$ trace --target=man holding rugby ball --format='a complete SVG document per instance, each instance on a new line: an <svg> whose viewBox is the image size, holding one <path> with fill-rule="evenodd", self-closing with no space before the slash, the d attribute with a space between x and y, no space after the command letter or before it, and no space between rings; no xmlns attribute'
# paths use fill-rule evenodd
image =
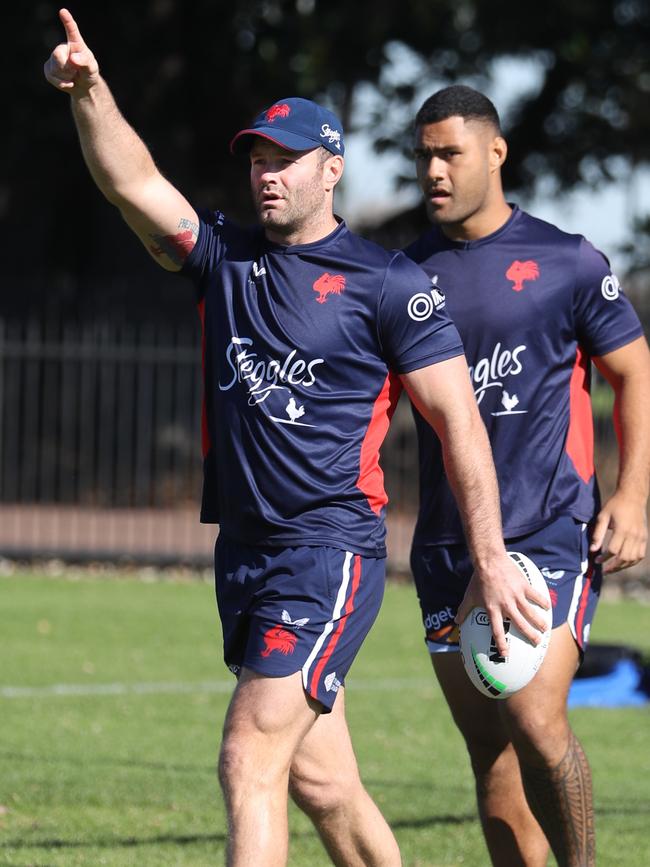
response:
<svg viewBox="0 0 650 867"><path fill-rule="evenodd" d="M459 657L457 626L476 603L466 591L473 567L436 438L417 411L421 501L411 560L433 665L455 720L465 739L475 775L479 812L489 852L495 865L541 867L547 863L549 843L560 867L593 865L595 854L594 820L589 765L567 719L567 694L585 648L601 585L601 571L612 572L634 565L645 555L650 446L650 355L640 322L603 255L580 235L569 235L506 202L500 172L508 151L495 106L482 94L461 84L440 90L424 102L415 119L415 158L418 178L433 227L405 251L429 275L438 304L443 302L462 336L478 405L490 438L498 478L506 548L528 555L545 576L553 605L553 627L549 649L538 673L528 685L502 702L480 695L466 676ZM589 391L592 361L613 387L621 460L616 491L601 508L593 461L593 432Z"/></svg>

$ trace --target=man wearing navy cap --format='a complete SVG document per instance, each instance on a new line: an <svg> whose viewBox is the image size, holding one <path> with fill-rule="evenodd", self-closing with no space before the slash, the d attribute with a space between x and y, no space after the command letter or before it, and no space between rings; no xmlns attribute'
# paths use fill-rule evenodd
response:
<svg viewBox="0 0 650 867"><path fill-rule="evenodd" d="M288 791L313 820L333 862L339 865L399 865L400 855L392 832L361 784L346 724L343 701L345 676L382 603L385 559L384 492L379 450L402 384L439 435L476 564L473 598L490 612L500 653L508 652L501 620L507 616L535 641L544 625L529 602L540 601L508 557L502 542L494 470L458 335L421 270L401 253L389 252L352 234L333 212L333 193L343 171L343 132L339 120L323 107L304 99L280 99L233 139L232 150L249 154L252 193L261 225L239 229L219 211L198 211L160 174L144 144L121 115L69 11L60 10L67 41L54 50L44 69L49 82L69 93L84 156L94 180L161 266L193 280L203 327L205 392L203 439L205 475L201 518L221 525L215 553L216 595L223 627L225 664L239 677L225 721L219 769L229 819L228 865L267 867L286 864Z"/></svg>

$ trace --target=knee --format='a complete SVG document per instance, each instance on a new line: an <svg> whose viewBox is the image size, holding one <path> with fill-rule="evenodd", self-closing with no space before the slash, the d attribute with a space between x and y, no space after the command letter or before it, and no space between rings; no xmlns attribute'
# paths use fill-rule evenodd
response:
<svg viewBox="0 0 650 867"><path fill-rule="evenodd" d="M245 751L240 746L237 741L223 741L220 751L217 768L217 773L220 784L225 793L232 790L237 782L241 782L247 774Z"/></svg>
<svg viewBox="0 0 650 867"><path fill-rule="evenodd" d="M509 747L509 740L499 726L474 727L466 727L463 733L472 768L476 778L480 779L496 771L504 759Z"/></svg>
<svg viewBox="0 0 650 867"><path fill-rule="evenodd" d="M354 792L355 780L345 780L342 775L331 775L321 768L313 768L305 769L295 765L291 769L289 777L289 792L297 806L313 819L318 819L334 813L342 808Z"/></svg>
<svg viewBox="0 0 650 867"><path fill-rule="evenodd" d="M551 713L542 708L536 708L534 712L518 715L509 720L509 724L513 745L521 762L525 764L542 765L555 765L565 753L570 739L571 731L566 713Z"/></svg>
<svg viewBox="0 0 650 867"><path fill-rule="evenodd" d="M231 798L238 795L249 797L253 791L264 789L267 785L271 784L275 769L255 747L254 743L249 742L246 738L231 737L223 740L220 751L217 768L219 782L224 793Z"/></svg>

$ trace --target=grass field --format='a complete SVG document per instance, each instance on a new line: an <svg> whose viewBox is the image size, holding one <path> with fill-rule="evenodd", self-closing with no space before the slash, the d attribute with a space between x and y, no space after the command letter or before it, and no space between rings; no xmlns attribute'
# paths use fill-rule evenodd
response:
<svg viewBox="0 0 650 867"><path fill-rule="evenodd" d="M133 577L55 577L19 574L0 578L0 864L39 867L114 865L206 867L223 863L225 821L214 770L222 719L234 681L221 663L219 630L211 585L204 581L146 581ZM364 780L397 833L406 867L485 867L487 860L475 813L472 781L463 747L433 679L421 637L415 598L411 587L392 584L388 588L382 613L348 679L347 700L350 724ZM598 862L605 867L647 867L650 863L650 710L575 708L571 718L592 762L597 810ZM593 641L625 642L650 653L650 608L637 602L602 602L593 632ZM308 821L292 807L290 865L316 867L329 864Z"/></svg>

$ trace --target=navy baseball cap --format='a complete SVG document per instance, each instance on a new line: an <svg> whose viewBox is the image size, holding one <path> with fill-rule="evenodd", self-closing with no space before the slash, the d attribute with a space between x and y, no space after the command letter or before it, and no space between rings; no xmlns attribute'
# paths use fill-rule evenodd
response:
<svg viewBox="0 0 650 867"><path fill-rule="evenodd" d="M289 150L296 151L306 150L321 146L334 154L344 155L343 129L340 120L330 111L310 100L292 97L280 100L259 114L251 127L242 130L231 140L230 147L231 153L241 153L248 152L252 144L251 136L261 136Z"/></svg>

